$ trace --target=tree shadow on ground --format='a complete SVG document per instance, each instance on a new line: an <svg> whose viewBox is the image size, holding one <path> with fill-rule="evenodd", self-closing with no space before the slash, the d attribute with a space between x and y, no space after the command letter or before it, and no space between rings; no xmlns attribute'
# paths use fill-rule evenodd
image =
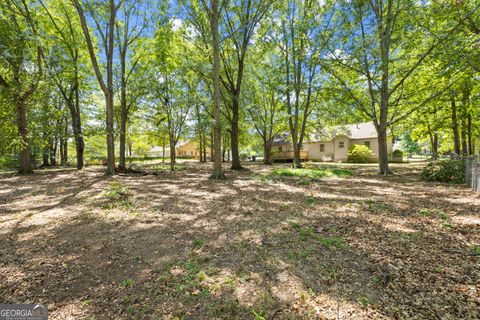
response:
<svg viewBox="0 0 480 320"><path fill-rule="evenodd" d="M479 270L477 258L445 254L444 248L464 248L466 234L459 235L453 230L439 226L435 217L425 217L414 213L425 205L449 208L444 190L420 190L403 185L402 180L368 176L369 184L353 188L356 178L330 179L307 186L301 186L285 181L266 183L254 179L251 173L228 172L230 179L225 182L213 182L203 172L145 177L114 177L135 192L133 207L102 208L103 197L97 197L112 179L103 177L95 171L88 179L87 192L79 190L85 182L61 178L74 185L67 195L71 198L84 197L80 210L74 201L61 201L48 208L39 205L30 207L30 216L0 236L1 296L6 303L42 302L48 304L52 319L77 318L111 318L254 319L256 314L267 319L291 319L336 318L337 313L343 318L455 318L474 319L480 316L475 291ZM390 198L380 201L378 189L386 181L410 200L400 202ZM60 209L64 210L43 224L29 224L30 218ZM53 179L40 179L34 188L46 188L59 182ZM15 199L6 210L8 217L15 213ZM62 189L57 187L50 196L60 196ZM21 178L14 186L26 184Z"/></svg>

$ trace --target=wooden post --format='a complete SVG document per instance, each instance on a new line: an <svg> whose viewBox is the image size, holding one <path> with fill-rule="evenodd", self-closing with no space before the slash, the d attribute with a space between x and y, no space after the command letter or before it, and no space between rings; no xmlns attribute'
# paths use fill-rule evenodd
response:
<svg viewBox="0 0 480 320"><path fill-rule="evenodd" d="M472 179L471 177L472 181L471 186L473 191L480 191L480 170L478 160L476 156L474 157L473 157L471 173Z"/></svg>
<svg viewBox="0 0 480 320"><path fill-rule="evenodd" d="M473 183L472 185L473 179L473 170L472 170L474 167L474 158L472 157L466 157L465 166L465 183L467 187L473 187Z"/></svg>

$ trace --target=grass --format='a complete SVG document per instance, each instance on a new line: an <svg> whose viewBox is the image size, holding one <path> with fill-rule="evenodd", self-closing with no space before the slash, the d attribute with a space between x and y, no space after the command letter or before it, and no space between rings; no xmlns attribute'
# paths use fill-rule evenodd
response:
<svg viewBox="0 0 480 320"><path fill-rule="evenodd" d="M285 177L308 178L312 179L319 178L345 176L353 176L353 171L348 169L328 168L321 168L311 167L309 168L303 168L299 169L291 168L277 168L273 169L265 175L265 178L269 179L280 177ZM302 180L302 184L308 183L308 180Z"/></svg>
<svg viewBox="0 0 480 320"><path fill-rule="evenodd" d="M107 190L104 192L104 196L108 199L107 208L119 207L118 206L128 207L132 206L131 199L133 195L132 191L126 186L121 183L116 181L113 181L109 183Z"/></svg>

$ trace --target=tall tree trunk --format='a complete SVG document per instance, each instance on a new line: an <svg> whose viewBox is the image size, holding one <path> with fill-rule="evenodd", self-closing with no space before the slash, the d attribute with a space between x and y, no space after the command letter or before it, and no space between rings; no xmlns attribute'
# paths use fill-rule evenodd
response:
<svg viewBox="0 0 480 320"><path fill-rule="evenodd" d="M214 131L213 147L214 151L213 168L213 172L212 179L223 179L224 177L221 159L221 125L220 102L220 66L219 43L218 23L219 15L218 0L212 0L211 5L211 12L210 19L212 35L213 63L213 97Z"/></svg>
<svg viewBox="0 0 480 320"><path fill-rule="evenodd" d="M230 131L231 137L231 141L230 146L232 154L232 163L231 170L238 170L242 169L239 153L239 144L238 140L239 134L239 106L238 97L233 99L232 108L232 112L231 133Z"/></svg>
<svg viewBox="0 0 480 320"><path fill-rule="evenodd" d="M468 113L467 120L467 133L468 151L468 155L473 155L474 153L472 142L472 117L471 113Z"/></svg>
<svg viewBox="0 0 480 320"><path fill-rule="evenodd" d="M84 165L84 141L81 122L79 90L78 70L75 64L75 96L74 101L70 100L66 102L69 108L70 113L72 121L72 128L74 136L76 152L76 166L77 170L81 170Z"/></svg>
<svg viewBox="0 0 480 320"><path fill-rule="evenodd" d="M265 138L263 139L264 143L264 164L269 165L271 164L271 139L267 139Z"/></svg>
<svg viewBox="0 0 480 320"><path fill-rule="evenodd" d="M432 160L437 160L438 158L438 134L436 133L430 133L430 137L432 153Z"/></svg>
<svg viewBox="0 0 480 320"><path fill-rule="evenodd" d="M121 109L120 114L120 142L119 153L120 151L119 158L119 168L124 169L126 168L126 137L127 115L126 86L127 85L125 76L126 68L126 52L122 50L121 55L121 81L120 104Z"/></svg>
<svg viewBox="0 0 480 320"><path fill-rule="evenodd" d="M107 168L106 175L113 175L115 168L115 162L114 141L114 128L113 121L114 123L113 110L114 109L113 102L113 95L108 93L105 95L106 101L106 127L107 157Z"/></svg>
<svg viewBox="0 0 480 320"><path fill-rule="evenodd" d="M16 105L16 120L19 137L20 143L19 168L19 172L23 174L29 174L33 172L30 155L30 150L28 137L27 120L26 101L20 98L17 98Z"/></svg>
<svg viewBox="0 0 480 320"><path fill-rule="evenodd" d="M42 166L44 167L48 167L49 165L49 146L45 146L42 151Z"/></svg>
<svg viewBox="0 0 480 320"><path fill-rule="evenodd" d="M452 98L451 103L451 113L452 127L454 143L454 152L458 155L460 155L461 151L460 150L460 138L458 126L457 114L457 110L455 102L455 99Z"/></svg>
<svg viewBox="0 0 480 320"><path fill-rule="evenodd" d="M200 130L199 135L199 162L203 162L203 145L202 134Z"/></svg>
<svg viewBox="0 0 480 320"><path fill-rule="evenodd" d="M468 155L468 151L467 132L467 125L465 119L463 118L461 122L461 147L462 155Z"/></svg>
<svg viewBox="0 0 480 320"><path fill-rule="evenodd" d="M389 168L388 153L387 144L387 135L386 128L383 126L379 125L377 131L378 135L379 159L379 173L382 174L386 175L387 174L391 174L391 172Z"/></svg>
<svg viewBox="0 0 480 320"><path fill-rule="evenodd" d="M176 153L175 146L175 142L173 137L171 137L170 140L170 164L171 172L173 172L175 171Z"/></svg>

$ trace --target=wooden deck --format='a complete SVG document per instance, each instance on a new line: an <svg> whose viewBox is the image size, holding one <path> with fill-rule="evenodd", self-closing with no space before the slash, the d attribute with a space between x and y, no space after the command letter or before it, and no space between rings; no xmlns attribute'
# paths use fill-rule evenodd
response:
<svg viewBox="0 0 480 320"><path fill-rule="evenodd" d="M272 156L273 160L293 160L293 151L278 151L280 152L275 152ZM300 160L308 160L308 151L300 151Z"/></svg>

